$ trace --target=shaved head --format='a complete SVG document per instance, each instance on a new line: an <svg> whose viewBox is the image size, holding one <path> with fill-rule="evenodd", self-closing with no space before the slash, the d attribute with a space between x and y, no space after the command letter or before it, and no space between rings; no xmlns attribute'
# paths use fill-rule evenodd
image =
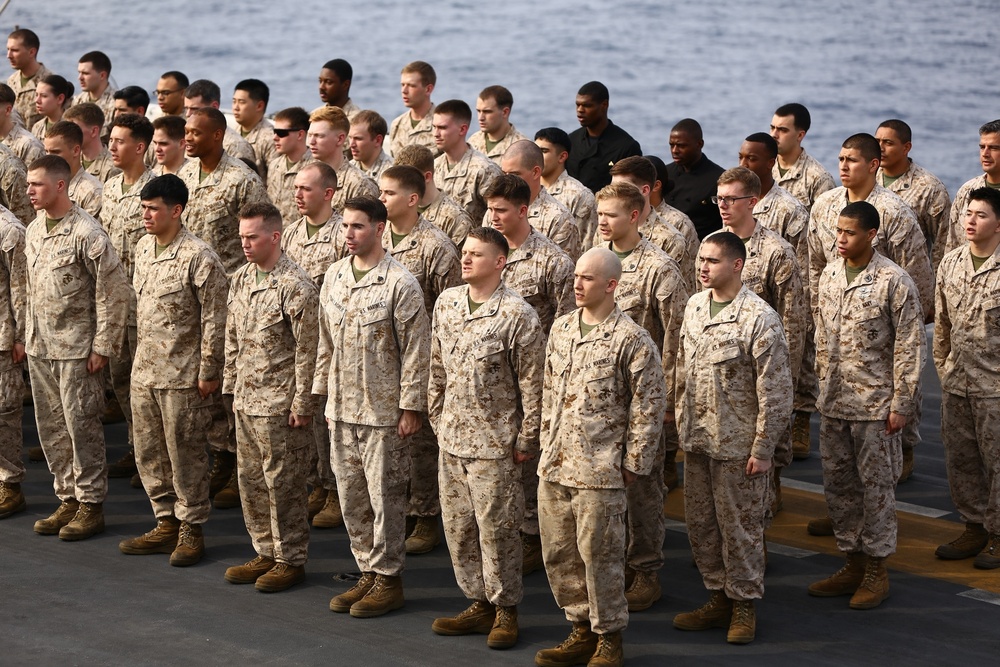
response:
<svg viewBox="0 0 1000 667"><path fill-rule="evenodd" d="M503 160L515 162L521 167L528 170L538 167L540 170L544 163L544 157L542 151L533 141L527 140L519 140L511 145L503 154Z"/></svg>
<svg viewBox="0 0 1000 667"><path fill-rule="evenodd" d="M577 269L579 273L589 272L608 280L619 280L622 273L621 261L615 253L606 247L601 246L592 248L583 254L577 262Z"/></svg>

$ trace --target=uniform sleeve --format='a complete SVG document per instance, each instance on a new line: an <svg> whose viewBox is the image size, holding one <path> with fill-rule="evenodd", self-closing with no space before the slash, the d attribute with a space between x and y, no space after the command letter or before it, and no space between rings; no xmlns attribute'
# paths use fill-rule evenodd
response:
<svg viewBox="0 0 1000 667"><path fill-rule="evenodd" d="M912 280L916 287L924 321L933 320L934 294L934 277L930 259L927 253L924 236L911 209L907 207L897 212L898 219L893 236L888 239L889 248L885 254L905 270Z"/></svg>
<svg viewBox="0 0 1000 667"><path fill-rule="evenodd" d="M427 406L428 366L426 362L430 353L430 322L424 307L424 300L417 286L406 283L396 293L393 314L400 357L400 409L425 413Z"/></svg>
<svg viewBox="0 0 1000 667"><path fill-rule="evenodd" d="M926 339L921 308L913 282L905 275L894 280L890 290L890 308L895 332L893 358L893 396L890 407L891 411L904 416L911 416L915 414L916 393L920 382L920 375L926 359Z"/></svg>
<svg viewBox="0 0 1000 667"><path fill-rule="evenodd" d="M12 330L14 343L25 344L26 293L27 295L25 241L24 234L12 234L7 246L3 248L5 262L9 277L9 284L11 309L13 317L13 325Z"/></svg>
<svg viewBox="0 0 1000 667"><path fill-rule="evenodd" d="M938 274L935 297L935 323L933 333L933 360L940 379L943 374L946 361L951 353L951 332L952 326L946 284L948 278L947 271L952 265L948 264Z"/></svg>
<svg viewBox="0 0 1000 667"><path fill-rule="evenodd" d="M97 187L93 188L87 188L87 190L79 199L76 203L84 210L100 222L100 216L102 209L103 187Z"/></svg>
<svg viewBox="0 0 1000 667"><path fill-rule="evenodd" d="M562 255L552 258L551 275L551 283L552 295L555 305L555 319L576 309L574 290L574 265L568 256Z"/></svg>
<svg viewBox="0 0 1000 667"><path fill-rule="evenodd" d="M288 295L283 306L284 313L290 323L292 334L295 340L295 391L290 412L297 415L313 415L316 410L315 402L312 397L312 387L315 375L316 357L318 342L318 295L316 287L308 279L304 278L296 283Z"/></svg>
<svg viewBox="0 0 1000 667"><path fill-rule="evenodd" d="M523 418L514 448L520 453L534 455L539 451L539 438L541 419L542 390L545 358L542 342L544 338L539 320L533 309L527 308L514 332L511 359L518 385Z"/></svg>
<svg viewBox="0 0 1000 667"><path fill-rule="evenodd" d="M942 257L950 251L964 244L965 240L962 236L962 230L961 223L967 207L970 188L963 184L957 193L951 207L947 226L944 230L939 232L938 243L944 241L943 246L940 251Z"/></svg>
<svg viewBox="0 0 1000 667"><path fill-rule="evenodd" d="M664 335L662 343L662 367L665 380L665 409L670 412L675 411L675 392L674 381L680 335L688 295L678 270L671 268L666 270L653 295L656 306L656 315L660 321Z"/></svg>
<svg viewBox="0 0 1000 667"><path fill-rule="evenodd" d="M758 411L754 441L750 451L751 456L765 460L772 458L779 439L786 436L791 420L793 401L793 386L789 363L788 345L775 314L767 313L757 318L750 350L755 370Z"/></svg>
<svg viewBox="0 0 1000 667"><path fill-rule="evenodd" d="M318 313L318 338L314 378L312 389L313 394L319 396L327 396L330 368L332 357L332 339L326 312L322 305L326 296L331 280L324 278L323 286L320 290Z"/></svg>
<svg viewBox="0 0 1000 667"><path fill-rule="evenodd" d="M198 259L192 278L195 294L201 306L201 334L199 380L208 382L220 380L224 365L225 354L228 286L225 271L219 259L212 254L204 253Z"/></svg>
<svg viewBox="0 0 1000 667"><path fill-rule="evenodd" d="M644 331L629 342L623 356L625 366L622 370L629 391L628 422L623 463L624 468L639 475L653 474L653 465L663 425L663 418L666 410L665 385L661 362L656 348L648 334Z"/></svg>
<svg viewBox="0 0 1000 667"><path fill-rule="evenodd" d="M19 168L12 167L8 164L0 178L0 204L5 206L26 226L38 217L27 194L27 186L26 173Z"/></svg>
<svg viewBox="0 0 1000 667"><path fill-rule="evenodd" d="M95 299L96 321L95 336L92 348L93 352L106 357L118 356L122 349L127 321L130 291L123 267L106 234L102 231L92 234L87 240L85 264L95 283Z"/></svg>
<svg viewBox="0 0 1000 667"><path fill-rule="evenodd" d="M439 302L434 309L431 330L431 346L427 398L427 414L433 430L438 433L438 422L443 411L444 399L447 382L447 375L442 356L440 337L444 324L441 305Z"/></svg>
<svg viewBox="0 0 1000 667"><path fill-rule="evenodd" d="M835 183L831 174L824 169L821 168L816 170L818 172L816 178L813 179L810 195L810 201L814 203L819 196L828 191L834 189Z"/></svg>
<svg viewBox="0 0 1000 667"><path fill-rule="evenodd" d="M442 292L449 288L458 286L462 284L461 275L461 266L456 252L453 247L449 246L439 246L435 250L428 282L432 290L430 303L434 304Z"/></svg>
<svg viewBox="0 0 1000 667"><path fill-rule="evenodd" d="M928 195L930 201L926 211L927 219L927 228L933 241L932 248L932 267L935 271L943 258L944 243L940 242L941 229L946 228L949 222L951 209L951 202L947 190L942 186L935 187Z"/></svg>
<svg viewBox="0 0 1000 667"><path fill-rule="evenodd" d="M817 214L817 208L814 204L807 235L809 265L808 276L809 274L808 291L810 299L809 306L815 315L818 308L818 293L820 277L827 263L825 250L822 246L822 239L818 228L819 222Z"/></svg>
<svg viewBox="0 0 1000 667"><path fill-rule="evenodd" d="M775 296L775 309L781 320L788 348L790 370L793 378L798 376L805 345L805 338L808 325L808 309L797 263L793 255L788 252L776 253L772 260L775 264L769 273L773 281L772 289Z"/></svg>
<svg viewBox="0 0 1000 667"><path fill-rule="evenodd" d="M236 314L232 312L235 301L238 282L238 276L234 276L229 288L227 298L227 317L225 333L225 356L222 391L225 396L234 394L236 383L236 360L239 350Z"/></svg>
<svg viewBox="0 0 1000 667"><path fill-rule="evenodd" d="M574 262L581 256L581 242L579 229L572 221L570 215L566 215L561 217L554 228L551 240L559 246Z"/></svg>

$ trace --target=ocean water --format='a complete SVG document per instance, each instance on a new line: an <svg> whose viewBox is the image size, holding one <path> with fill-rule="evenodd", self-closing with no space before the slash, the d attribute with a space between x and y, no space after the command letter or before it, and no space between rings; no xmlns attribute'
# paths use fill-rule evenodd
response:
<svg viewBox="0 0 1000 667"><path fill-rule="evenodd" d="M810 108L814 124L803 145L833 173L841 141L855 132L873 132L885 118L903 118L914 130L913 158L937 174L953 193L964 180L981 173L977 149L979 125L1000 116L996 77L1000 60L1000 25L995 20L997 0L944 3L931 0L845 0L835 3L790 0L674 2L668 0L609 3L590 0L510 1L492 4L455 0L420 3L384 0L367 3L306 0L291 2L188 0L129 2L119 0L14 0L0 18L0 29L29 26L41 37L40 60L57 72L75 77L77 58L87 50L102 49L112 58L114 83L154 88L160 72L177 68L193 79L209 77L221 85L225 101L237 80L254 76L271 87L270 112L295 104L310 109L320 104L315 83L322 62L340 56L354 65L352 97L362 107L375 109L389 120L404 110L398 93L399 68L417 58L434 64L439 80L432 99L462 98L472 106L479 90L500 83L512 91L515 102L510 120L527 135L548 124L575 130L574 97L579 85L596 78L611 90L610 118L640 140L644 151L670 160L667 142L670 127L680 118L695 117L704 127L707 155L722 166L733 166L743 136L767 129L774 107L797 100Z"/></svg>

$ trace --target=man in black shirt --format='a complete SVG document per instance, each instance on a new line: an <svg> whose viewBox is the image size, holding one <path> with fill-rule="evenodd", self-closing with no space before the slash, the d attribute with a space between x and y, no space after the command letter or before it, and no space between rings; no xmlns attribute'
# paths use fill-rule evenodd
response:
<svg viewBox="0 0 1000 667"><path fill-rule="evenodd" d="M688 215L694 224L700 239L723 227L718 208L710 199L716 194L717 180L724 170L701 153L704 145L701 125L695 120L690 118L679 121L672 129L668 139L673 163L667 165L668 178L675 185L665 196L667 203Z"/></svg>
<svg viewBox="0 0 1000 667"><path fill-rule="evenodd" d="M611 182L610 167L623 158L642 155L640 145L629 134L612 123L608 118L609 91L605 85L596 80L581 86L576 97L576 114L581 127L569 135L571 144L566 169L569 174L580 181L595 193Z"/></svg>

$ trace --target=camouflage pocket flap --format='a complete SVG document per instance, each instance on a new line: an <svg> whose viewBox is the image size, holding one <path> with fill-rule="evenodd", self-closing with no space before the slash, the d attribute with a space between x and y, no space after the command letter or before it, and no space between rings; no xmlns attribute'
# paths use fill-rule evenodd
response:
<svg viewBox="0 0 1000 667"><path fill-rule="evenodd" d="M712 363L719 363L738 358L740 355L740 349L738 345L731 345L716 351L711 355L709 361Z"/></svg>
<svg viewBox="0 0 1000 667"><path fill-rule="evenodd" d="M477 347L474 351L474 355L476 359L482 359L491 355L505 351L503 341L499 340L493 340Z"/></svg>

